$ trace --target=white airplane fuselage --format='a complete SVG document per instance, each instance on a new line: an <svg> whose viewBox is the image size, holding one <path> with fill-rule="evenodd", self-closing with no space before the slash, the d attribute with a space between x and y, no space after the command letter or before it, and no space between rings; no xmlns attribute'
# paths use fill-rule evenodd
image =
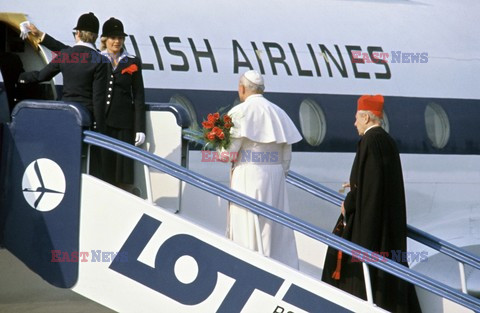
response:
<svg viewBox="0 0 480 313"><path fill-rule="evenodd" d="M168 0L158 2L142 1L95 1L68 2L50 1L3 2L0 13L22 13L40 29L66 44L73 45L72 30L80 14L93 11L102 23L112 16L122 20L127 36L125 44L129 52L142 58L146 102L176 102L186 107L197 126L211 112L230 107L238 102L237 87L239 77L245 70L256 69L264 75L266 89L265 96L288 112L305 139L293 146L294 152L291 169L333 189L339 189L342 183L348 180L358 137L353 125L357 98L363 94L382 94L385 98L386 129L396 141L401 154L407 198L408 223L458 246L480 254L480 142L479 138L480 90L477 85L480 68L480 42L476 31L480 10L480 3L472 0L457 2L443 0L407 1L271 1L261 2L248 0L239 2ZM290 205L293 214L325 229L332 229L340 210L291 187L289 191ZM189 168L224 183L228 183L228 167L223 164L202 162L198 147L192 147L189 157ZM25 70L39 70L42 62L34 60L27 46L25 51L13 51L22 59ZM200 195L192 191L183 202L183 206L193 205ZM422 245L409 241L409 251L425 251ZM61 95L62 78L58 76L54 79L55 91ZM306 247L304 260L315 262L316 255L309 255ZM410 262L423 270L428 274L428 267L418 262ZM15 47L6 43L0 52L10 51ZM51 51L41 48L47 60L51 60ZM473 282L477 274L471 277L471 287L478 291L480 287ZM446 281L452 283L458 278L448 277Z"/></svg>

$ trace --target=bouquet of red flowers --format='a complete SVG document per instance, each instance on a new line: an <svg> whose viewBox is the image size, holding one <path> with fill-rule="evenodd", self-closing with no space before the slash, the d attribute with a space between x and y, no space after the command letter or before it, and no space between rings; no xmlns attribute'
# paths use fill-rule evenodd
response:
<svg viewBox="0 0 480 313"><path fill-rule="evenodd" d="M215 148L220 147L227 149L230 144L230 130L234 125L231 118L228 114L221 114L217 112L208 114L207 120L202 121L204 138L207 142L206 146L211 145Z"/></svg>

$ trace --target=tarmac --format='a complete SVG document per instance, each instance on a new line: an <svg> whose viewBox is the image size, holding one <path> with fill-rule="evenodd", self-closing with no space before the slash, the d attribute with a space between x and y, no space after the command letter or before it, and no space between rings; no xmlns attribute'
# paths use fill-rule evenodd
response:
<svg viewBox="0 0 480 313"><path fill-rule="evenodd" d="M6 249L0 249L0 313L81 313L86 312L105 313L116 312L80 295L69 289L64 289L55 287L46 282L38 275L33 272Z"/></svg>

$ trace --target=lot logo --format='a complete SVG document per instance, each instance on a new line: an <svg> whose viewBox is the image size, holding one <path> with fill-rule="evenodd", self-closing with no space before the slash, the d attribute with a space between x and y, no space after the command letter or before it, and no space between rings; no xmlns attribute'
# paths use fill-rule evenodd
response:
<svg viewBox="0 0 480 313"><path fill-rule="evenodd" d="M56 208L60 204L63 199L66 187L65 175L59 165L50 159L42 158L43 159L38 159L29 164L24 173L22 181L22 189L25 199L30 206L35 209L44 212L50 211Z"/></svg>
<svg viewBox="0 0 480 313"><path fill-rule="evenodd" d="M258 267L257 267L199 239L187 234L177 234L170 237L160 246L156 254L154 268L141 262L138 258L153 236L161 226L162 222L144 214L139 221L119 251L119 255L128 253L129 262L122 262L121 258L115 257L109 268L182 304L188 306L200 304L214 293L220 273L233 279L234 283L219 305L218 309L211 311L218 313L232 313L241 312L244 306L256 290L275 297L286 280ZM306 290L294 284L288 284L288 289L282 299L286 303L311 313L324 312L332 312L341 313L350 311L332 302ZM278 305L263 311L279 313L284 312L284 308ZM191 269L186 273L185 268Z"/></svg>

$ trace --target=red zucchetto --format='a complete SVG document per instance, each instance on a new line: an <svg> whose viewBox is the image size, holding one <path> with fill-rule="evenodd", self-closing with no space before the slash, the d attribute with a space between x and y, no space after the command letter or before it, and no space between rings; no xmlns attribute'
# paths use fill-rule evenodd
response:
<svg viewBox="0 0 480 313"><path fill-rule="evenodd" d="M383 109L384 99L382 95L374 95L376 96L368 95L363 95L358 99L357 104L357 111L365 110L371 112L378 117L381 118L383 117Z"/></svg>

